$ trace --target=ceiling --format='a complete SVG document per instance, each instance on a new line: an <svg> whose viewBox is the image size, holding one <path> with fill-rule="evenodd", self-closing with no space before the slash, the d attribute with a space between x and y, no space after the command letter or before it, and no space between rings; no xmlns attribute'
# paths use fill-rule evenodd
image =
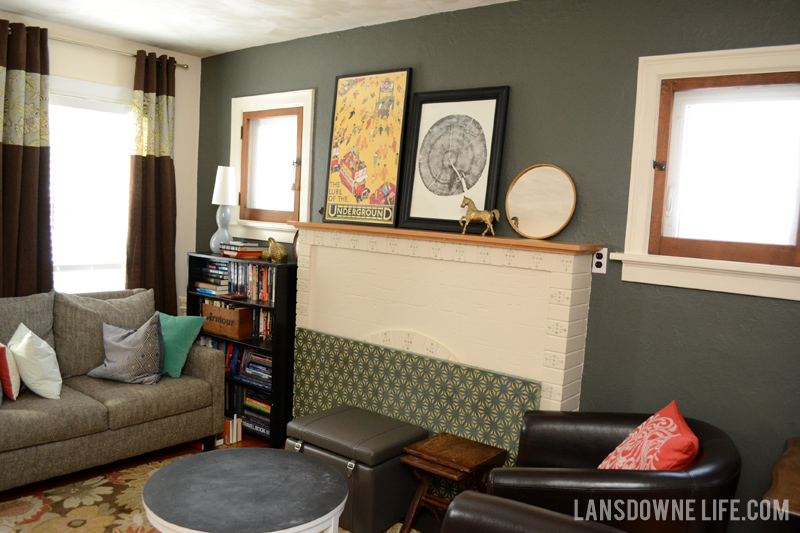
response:
<svg viewBox="0 0 800 533"><path fill-rule="evenodd" d="M0 10L42 20L121 38L199 57L205 57L231 51L310 36L428 15L506 2L511 0L141 0L129 1L107 0L0 0Z"/></svg>

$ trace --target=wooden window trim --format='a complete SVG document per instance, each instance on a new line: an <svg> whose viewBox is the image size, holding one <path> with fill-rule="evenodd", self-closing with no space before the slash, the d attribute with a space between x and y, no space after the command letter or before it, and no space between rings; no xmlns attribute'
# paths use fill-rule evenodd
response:
<svg viewBox="0 0 800 533"><path fill-rule="evenodd" d="M242 135L242 150L240 188L241 192L240 205L240 219L257 221L286 223L291 220L299 220L302 154L303 112L302 105L297 107L243 112ZM294 198L293 211L276 211L247 208L249 167L250 121L277 116L295 116L297 120L297 151L294 158L300 163L295 165Z"/></svg>
<svg viewBox="0 0 800 533"><path fill-rule="evenodd" d="M798 220L798 237L793 246L686 239L662 236L666 205L666 193L669 181L669 168L661 169L655 165L656 161L668 163L674 98L676 92L696 89L767 85L800 84L800 71L700 77L662 80L660 94L653 190L653 196L648 253L652 255L661 255L791 266L800 266L800 220Z"/></svg>

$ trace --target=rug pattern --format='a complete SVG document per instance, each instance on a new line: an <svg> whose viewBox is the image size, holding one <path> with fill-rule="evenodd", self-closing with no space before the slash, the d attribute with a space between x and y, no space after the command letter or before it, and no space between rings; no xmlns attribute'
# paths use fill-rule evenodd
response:
<svg viewBox="0 0 800 533"><path fill-rule="evenodd" d="M54 488L0 504L0 533L61 533L65 532L88 533L159 533L147 520L141 501L142 488L151 475L160 468L181 457L165 459L127 468L108 474Z"/></svg>
<svg viewBox="0 0 800 533"><path fill-rule="evenodd" d="M142 490L149 477L160 468L191 454L159 460L125 468L86 480L68 484L9 501L0 503L0 533L159 533L147 520L142 503ZM400 527L398 523L385 533L396 533ZM343 528L339 528L339 533L350 533Z"/></svg>

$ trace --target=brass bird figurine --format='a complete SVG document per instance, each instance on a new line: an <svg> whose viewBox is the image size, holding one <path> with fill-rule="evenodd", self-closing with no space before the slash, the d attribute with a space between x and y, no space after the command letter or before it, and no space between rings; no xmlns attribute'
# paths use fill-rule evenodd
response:
<svg viewBox="0 0 800 533"><path fill-rule="evenodd" d="M274 263L286 263L288 260L288 253L286 248L282 245L275 241L271 236L268 240L269 244L268 251L268 261Z"/></svg>

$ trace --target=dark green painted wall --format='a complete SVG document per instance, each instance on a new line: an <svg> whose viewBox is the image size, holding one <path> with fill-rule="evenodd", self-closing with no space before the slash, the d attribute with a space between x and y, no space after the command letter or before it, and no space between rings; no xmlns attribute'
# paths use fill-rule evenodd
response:
<svg viewBox="0 0 800 533"><path fill-rule="evenodd" d="M335 76L411 66L413 92L501 85L511 86L499 195L502 199L514 175L532 164L553 163L568 171L576 183L579 201L573 221L555 240L606 244L614 252L624 248L638 58L642 56L800 43L800 3L796 0L660 0L526 0L314 37L203 59L198 197L197 242L206 242L216 228L210 199L216 166L229 161L230 98L306 88L316 89L312 208L315 222L322 219L316 211L323 205ZM704 419L730 432L743 454L744 468L738 496L743 499L759 498L769 486L771 466L789 437L800 435L800 349L797 342L800 323L800 303L620 282L620 264L612 261L607 275L594 275L581 406L582 410L655 411L675 398L686 416ZM774 531L798 529L796 518L791 524L762 526ZM731 530L760 530L755 524L736 524ZM499 234L513 235L504 217Z"/></svg>

